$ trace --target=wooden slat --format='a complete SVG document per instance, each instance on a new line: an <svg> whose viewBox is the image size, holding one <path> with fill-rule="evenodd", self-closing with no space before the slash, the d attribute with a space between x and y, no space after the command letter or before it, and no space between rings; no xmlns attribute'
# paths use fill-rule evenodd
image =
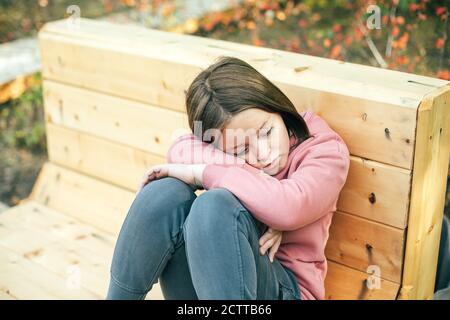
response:
<svg viewBox="0 0 450 320"><path fill-rule="evenodd" d="M135 191L140 183L145 172L150 166L166 162L165 157L156 155L125 145L74 130L48 123L46 127L48 156L51 161L71 169L126 188Z"/></svg>
<svg viewBox="0 0 450 320"><path fill-rule="evenodd" d="M398 229L348 214L340 212L336 212L333 217L330 229L330 234L326 248L326 253L327 259L346 265L364 272L371 266L376 266L380 271L380 277L398 283L401 281L401 274L403 263L403 257L405 234L405 230Z"/></svg>
<svg viewBox="0 0 450 320"><path fill-rule="evenodd" d="M132 147L60 126L47 122L47 145L49 157L51 161L71 169L126 188L135 191L146 169L152 165L166 162L165 157L160 156ZM357 158L352 156L348 179L342 190L338 203L338 210L404 229L406 224L407 211L409 202L408 197L410 186L410 175L407 170ZM374 193L375 201L371 202L371 193Z"/></svg>
<svg viewBox="0 0 450 320"><path fill-rule="evenodd" d="M14 207L0 216L0 255L2 251L1 248L6 248L49 271L68 280L70 276L76 277L75 272L79 272L79 286L95 294L97 299L105 299L109 282L109 270L115 243L116 237L81 222L34 201L30 201L24 204ZM163 299L158 282L147 295L147 299ZM13 292L17 283L11 283Z"/></svg>
<svg viewBox="0 0 450 320"><path fill-rule="evenodd" d="M415 108L419 105L404 100L414 100L418 103L424 95L432 91L436 87L444 85L445 81L438 79L417 75L344 62L336 60L304 55L285 51L259 47L197 36L185 35L133 26L126 26L86 19L80 19L81 28L69 28L65 20L50 22L41 29L40 37L51 35L72 38L77 41L91 41L104 48L113 48L118 52L124 52L174 62L196 64L205 63L214 55L227 54L231 53L242 58L248 58L261 68L274 73L278 73L278 77L287 81L293 74L284 72L286 67L301 66L309 66L308 71L296 77L302 86L322 89L323 85L320 80L343 80L347 82L348 87L336 86L330 86L328 90L347 95L374 99ZM379 95L369 89L382 90Z"/></svg>
<svg viewBox="0 0 450 320"><path fill-rule="evenodd" d="M130 206L136 194L127 190L78 173L47 162L43 167L33 188L30 198L58 211L69 215L94 226L104 231L117 235Z"/></svg>
<svg viewBox="0 0 450 320"><path fill-rule="evenodd" d="M402 286L400 298L405 299L433 299L439 247L445 200L445 194L450 152L450 85L427 96L421 104L418 111L417 141L414 156L414 173L412 181L411 200Z"/></svg>
<svg viewBox="0 0 450 320"><path fill-rule="evenodd" d="M337 206L338 210L354 214L381 223L403 229L406 227L409 207L409 196L411 185L411 171L404 169L352 156L351 157L351 163L347 179L339 197Z"/></svg>
<svg viewBox="0 0 450 320"><path fill-rule="evenodd" d="M155 154L165 156L170 145L177 133L188 132L187 116L182 113L149 105L76 88L44 80L44 97L46 122L58 124L70 128L86 132L151 152Z"/></svg>
<svg viewBox="0 0 450 320"><path fill-rule="evenodd" d="M138 45L126 45L131 38L119 36L124 32L110 24L93 23L84 19L82 31L66 30L64 25L59 22L48 24L40 34L44 78L176 110L184 111L184 92L194 77L220 55L229 54L245 59L282 89L300 111L307 109L317 112L343 137L353 155L411 169L417 107L422 97L433 89L448 83L441 80L385 70L381 73L378 69L319 58L315 58L277 50L233 44L233 51L225 41L145 30L129 32L140 39ZM305 64L309 66L308 70L297 74L294 69ZM126 60L126 73L122 66Z"/></svg>
<svg viewBox="0 0 450 320"><path fill-rule="evenodd" d="M11 295L8 289L6 288L0 288L0 300L16 300L18 299L12 296Z"/></svg>
<svg viewBox="0 0 450 320"><path fill-rule="evenodd" d="M326 299L331 300L391 300L396 299L400 285L387 280L379 279L380 283L380 287L378 288L368 287L367 282L372 280L373 275L358 271L331 261L328 261L328 270L325 282Z"/></svg>
<svg viewBox="0 0 450 320"><path fill-rule="evenodd" d="M94 293L82 288L73 288L67 285L67 279L52 272L44 268L38 264L30 261L24 257L7 248L0 246L0 284L1 290L16 299L99 299Z"/></svg>

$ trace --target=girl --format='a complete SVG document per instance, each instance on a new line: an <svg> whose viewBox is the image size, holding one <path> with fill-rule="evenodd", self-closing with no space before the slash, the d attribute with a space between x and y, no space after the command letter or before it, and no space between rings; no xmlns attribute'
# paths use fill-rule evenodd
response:
<svg viewBox="0 0 450 320"><path fill-rule="evenodd" d="M148 170L135 199L130 208L119 235L112 260L108 299L143 299L158 279L165 299L256 299L275 300L323 299L327 263L324 252L331 220L339 194L346 180L350 161L348 148L339 135L331 129L323 119L311 112L298 113L290 100L271 82L246 62L234 57L222 57L195 78L186 93L186 105L190 128L194 134L184 135L175 140L167 154L168 164L154 166ZM206 190L198 198L194 192L197 188Z"/></svg>

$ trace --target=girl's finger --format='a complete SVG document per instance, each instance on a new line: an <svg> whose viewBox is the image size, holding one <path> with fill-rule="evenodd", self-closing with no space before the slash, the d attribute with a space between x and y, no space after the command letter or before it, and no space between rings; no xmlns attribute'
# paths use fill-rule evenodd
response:
<svg viewBox="0 0 450 320"><path fill-rule="evenodd" d="M143 180L139 186L138 190L140 191L142 188L152 180L156 177L155 176L154 173L151 173L151 174L144 177Z"/></svg>
<svg viewBox="0 0 450 320"><path fill-rule="evenodd" d="M273 262L276 252L277 252L281 242L281 236L280 239L278 239L270 249L269 252L269 258L271 262Z"/></svg>
<svg viewBox="0 0 450 320"><path fill-rule="evenodd" d="M259 242L260 245L262 245L269 239L275 236L273 233L273 231L269 228L263 235L260 239Z"/></svg>
<svg viewBox="0 0 450 320"><path fill-rule="evenodd" d="M265 233L259 240L259 244L260 246L264 245L265 242L270 239L273 235Z"/></svg>
<svg viewBox="0 0 450 320"><path fill-rule="evenodd" d="M274 239L272 238L265 242L263 246L261 246L260 250L262 255L264 255L268 248L269 248L273 245L274 241Z"/></svg>

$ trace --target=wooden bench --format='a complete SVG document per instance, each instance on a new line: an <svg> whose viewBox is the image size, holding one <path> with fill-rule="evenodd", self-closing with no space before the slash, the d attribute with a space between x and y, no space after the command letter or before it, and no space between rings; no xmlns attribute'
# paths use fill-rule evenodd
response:
<svg viewBox="0 0 450 320"><path fill-rule="evenodd" d="M275 83L292 101L299 111L312 110L325 119L345 140L351 152L351 164L348 179L340 195L326 250L329 267L326 282L326 299L431 299L433 294L450 146L450 83L442 80L282 51L192 36L81 19L80 28L71 27L63 20L46 24L39 33L44 83L45 115L49 161L42 169L30 196L19 205L0 215L0 298L81 298L104 299L107 289L110 262L116 238L145 169L154 164L165 162L165 155L175 135L188 128L184 105L184 93L193 78L219 56L229 55L244 59ZM157 284L147 298L163 298Z"/></svg>

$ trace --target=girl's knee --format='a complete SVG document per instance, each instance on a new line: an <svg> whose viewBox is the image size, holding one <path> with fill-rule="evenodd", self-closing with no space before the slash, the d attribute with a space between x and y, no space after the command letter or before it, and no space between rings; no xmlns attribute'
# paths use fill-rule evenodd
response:
<svg viewBox="0 0 450 320"><path fill-rule="evenodd" d="M149 194L153 197L160 195L163 197L166 196L175 197L180 200L185 201L191 199L195 195L193 189L189 185L182 181L176 178L170 177L160 179L152 181L145 186L138 195L138 197L141 193L144 197L149 195Z"/></svg>
<svg viewBox="0 0 450 320"><path fill-rule="evenodd" d="M193 203L188 217L186 223L186 228L194 228L196 229L204 227L204 229L212 230L216 227L222 227L227 224L232 222L237 216L242 206L238 200L229 190L222 188L215 188L207 191L198 196Z"/></svg>
<svg viewBox="0 0 450 320"><path fill-rule="evenodd" d="M196 196L192 188L182 181L178 179L170 177L166 177L166 178L155 180L146 185L137 195L131 206L129 211L134 214L146 219L152 219L153 216L163 214L185 204L190 204L195 200Z"/></svg>
<svg viewBox="0 0 450 320"><path fill-rule="evenodd" d="M188 185L182 181L178 179L171 177L167 177L161 179L152 181L145 186L138 194L135 201L147 203L150 205L168 205L168 201L173 204L182 203L188 201L193 201L196 196L193 189Z"/></svg>

